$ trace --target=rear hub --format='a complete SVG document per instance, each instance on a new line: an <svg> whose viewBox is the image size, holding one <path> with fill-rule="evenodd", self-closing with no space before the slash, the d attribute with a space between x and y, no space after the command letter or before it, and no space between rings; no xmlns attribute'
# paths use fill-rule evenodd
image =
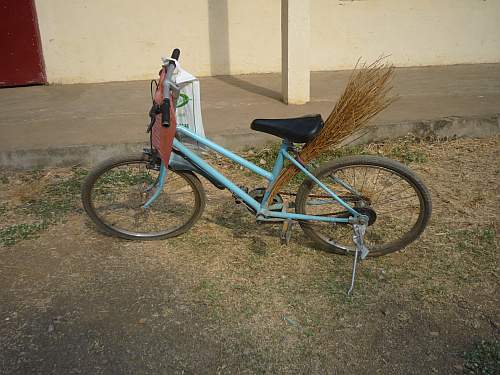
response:
<svg viewBox="0 0 500 375"><path fill-rule="evenodd" d="M377 217L376 213L372 208L368 207L354 207L355 210L362 215L369 217L368 218L368 226L370 226L375 223ZM353 216L351 213L347 211L339 213L337 214L334 217L347 219Z"/></svg>
<svg viewBox="0 0 500 375"><path fill-rule="evenodd" d="M377 218L376 212L371 208L369 207L363 207L361 208L355 208L355 210L359 213L368 217L368 226L370 226L375 223L375 222Z"/></svg>

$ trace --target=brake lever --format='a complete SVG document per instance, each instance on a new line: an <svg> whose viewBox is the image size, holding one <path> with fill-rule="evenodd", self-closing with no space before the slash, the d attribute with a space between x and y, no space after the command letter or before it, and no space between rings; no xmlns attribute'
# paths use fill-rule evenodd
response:
<svg viewBox="0 0 500 375"><path fill-rule="evenodd" d="M147 127L147 133L151 132L153 126L156 120L156 115L160 113L159 107L158 105L154 103L151 108L149 112L150 122L148 126Z"/></svg>

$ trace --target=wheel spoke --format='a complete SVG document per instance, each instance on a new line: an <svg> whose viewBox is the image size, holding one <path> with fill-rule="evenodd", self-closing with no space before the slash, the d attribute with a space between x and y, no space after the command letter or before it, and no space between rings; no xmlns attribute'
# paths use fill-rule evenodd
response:
<svg viewBox="0 0 500 375"><path fill-rule="evenodd" d="M363 178L363 182L359 191L362 195L363 193L363 188L365 183L367 171L368 171L368 168L365 168L365 173Z"/></svg>
<svg viewBox="0 0 500 375"><path fill-rule="evenodd" d="M412 195L410 196L394 199L392 199L380 202L375 202L377 205L381 205L394 202L398 202L406 200L412 198L416 198L416 195ZM410 188L405 190L406 191L410 189L411 187Z"/></svg>
<svg viewBox="0 0 500 375"><path fill-rule="evenodd" d="M413 209L417 209L420 207L418 206L406 206L408 207L403 207L387 211L379 211L380 214L386 214L390 213L397 212L408 209L408 208Z"/></svg>

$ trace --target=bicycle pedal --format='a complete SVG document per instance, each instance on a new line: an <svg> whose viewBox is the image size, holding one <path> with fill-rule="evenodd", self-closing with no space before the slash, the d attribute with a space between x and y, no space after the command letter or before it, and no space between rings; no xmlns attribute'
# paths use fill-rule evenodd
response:
<svg viewBox="0 0 500 375"><path fill-rule="evenodd" d="M288 245L291 239L292 227L293 229L294 222L291 220L284 220L283 222L282 229L280 235L280 241L282 245Z"/></svg>
<svg viewBox="0 0 500 375"><path fill-rule="evenodd" d="M282 245L288 245L290 241L291 237L292 228L293 228L294 221L293 221L289 219L285 219L284 221L283 219L282 229L280 235L280 241ZM282 207L282 212L286 214L289 204L285 202Z"/></svg>

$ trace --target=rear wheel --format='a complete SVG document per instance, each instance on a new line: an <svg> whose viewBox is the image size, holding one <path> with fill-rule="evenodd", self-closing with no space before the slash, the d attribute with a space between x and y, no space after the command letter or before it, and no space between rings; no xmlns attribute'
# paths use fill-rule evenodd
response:
<svg viewBox="0 0 500 375"><path fill-rule="evenodd" d="M158 168L152 168L147 155L138 154L109 159L97 166L87 177L82 188L82 198L84 209L98 228L108 234L127 239L162 239L177 236L185 232L192 227L202 214L205 204L205 194L202 184L196 176L189 172L169 170L163 190L156 200L146 210L143 206L155 192L159 174Z"/></svg>
<svg viewBox="0 0 500 375"><path fill-rule="evenodd" d="M401 163L389 159L373 156L355 156L335 160L320 166L313 174L351 206L369 218L369 225L366 232L365 241L371 256L378 256L399 250L415 240L424 230L430 218L432 208L430 194L425 186L416 175ZM302 221L300 224L305 233L323 249L336 253L345 254L349 251L354 251L352 226L348 224ZM347 218L351 216L345 208L327 194L311 180L307 178L300 187L296 199L296 212L300 214L343 217Z"/></svg>

